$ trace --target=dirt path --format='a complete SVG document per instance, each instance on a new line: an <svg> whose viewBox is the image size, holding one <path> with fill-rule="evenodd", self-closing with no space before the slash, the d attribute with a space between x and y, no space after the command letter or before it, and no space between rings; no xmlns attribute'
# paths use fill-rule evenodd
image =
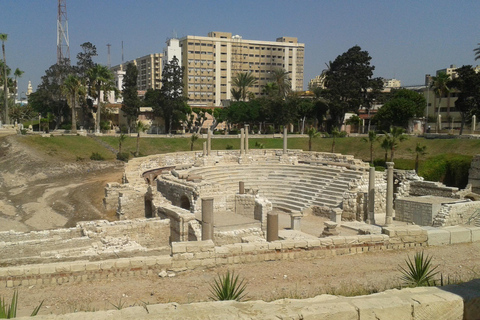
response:
<svg viewBox="0 0 480 320"><path fill-rule="evenodd" d="M104 187L107 182L120 181L123 171L123 165L117 162L93 162L93 161L66 163L38 153L34 150L23 145L17 135L0 137L0 231L30 231L75 226L76 222L86 220L113 218L112 213L103 211L102 201L104 194Z"/></svg>

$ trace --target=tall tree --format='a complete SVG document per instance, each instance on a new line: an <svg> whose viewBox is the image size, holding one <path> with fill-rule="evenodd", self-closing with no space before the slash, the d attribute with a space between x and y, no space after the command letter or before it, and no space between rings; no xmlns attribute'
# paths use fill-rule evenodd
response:
<svg viewBox="0 0 480 320"><path fill-rule="evenodd" d="M326 97L329 102L329 111L335 126L339 129L343 123L346 112L354 112L358 113L358 109L363 106L366 106L373 97L368 94L369 90L378 90L382 85L381 79L377 78L372 78L375 67L370 64L371 58L368 52L363 50L358 46L354 46L346 52L339 56L330 64L330 68L326 73L326 78L325 82L326 90Z"/></svg>
<svg viewBox="0 0 480 320"><path fill-rule="evenodd" d="M480 108L480 74L475 72L471 65L463 66L456 70L458 77L451 81L451 88L458 90L458 98L455 102L455 107L461 116L461 126L459 135L462 135L465 123L468 118L472 116L474 112L478 112Z"/></svg>
<svg viewBox="0 0 480 320"><path fill-rule="evenodd" d="M239 97L237 92L240 91L239 94L241 97L242 101L246 101L248 94L248 89L257 83L257 79L254 76L252 72L241 72L236 74L234 78L231 81L232 85L237 88L238 91L235 92L235 98ZM234 94L233 90L232 92L232 96Z"/></svg>
<svg viewBox="0 0 480 320"><path fill-rule="evenodd" d="M165 66L162 73L162 86L157 97L158 101L152 105L155 115L163 117L166 128L166 132L171 133L172 126L182 120L185 120L187 116L191 111L186 103L186 99L183 94L183 68L178 65L178 60L175 55L172 60L168 63ZM153 97L156 95L152 93L149 97Z"/></svg>
<svg viewBox="0 0 480 320"><path fill-rule="evenodd" d="M14 91L15 93L15 97L17 96L18 86L17 79L21 77L24 73L24 71L23 71L18 68L16 68L14 72L14 83L15 87Z"/></svg>
<svg viewBox="0 0 480 320"><path fill-rule="evenodd" d="M99 134L101 127L101 92L103 89L104 95L104 101L105 99L111 91L116 91L114 77L113 73L105 66L97 64L92 68L87 71L88 76L90 85L96 89L97 106L96 119L96 127L95 131Z"/></svg>
<svg viewBox="0 0 480 320"><path fill-rule="evenodd" d="M85 90L84 85L81 78L74 74L70 74L65 80L62 86L63 93L67 96L71 110L71 119L72 121L71 132L75 134L77 133L76 116L76 112L78 100L78 97L85 94Z"/></svg>
<svg viewBox="0 0 480 320"><path fill-rule="evenodd" d="M391 127L389 131L388 132L384 132L385 134L385 140L389 141L387 142L388 145L390 149L390 162L392 162L394 158L394 154L399 145L399 143L407 139L407 137L404 133L404 129L399 127Z"/></svg>
<svg viewBox="0 0 480 320"><path fill-rule="evenodd" d="M449 84L450 80L450 76L444 72L440 72L436 76L432 77L432 87L436 96L438 96L438 103L436 127L436 132L438 132L438 126L439 128L438 120L438 116L440 112L442 97L450 92Z"/></svg>
<svg viewBox="0 0 480 320"><path fill-rule="evenodd" d="M271 72L273 83L275 83L278 91L278 96L281 98L285 98L291 90L291 83L290 79L289 74L288 72L281 68L276 68Z"/></svg>
<svg viewBox="0 0 480 320"><path fill-rule="evenodd" d="M317 137L318 137L320 133L318 132L317 131L314 127L310 127L307 131L307 132L309 139L308 143L309 145L309 151L312 151L312 140Z"/></svg>
<svg viewBox="0 0 480 320"><path fill-rule="evenodd" d="M370 144L370 163L372 167L374 163L373 155L374 147L375 142L377 142L379 138L376 133L375 131L369 131L368 134L368 138L362 138L362 141L367 142Z"/></svg>
<svg viewBox="0 0 480 320"><path fill-rule="evenodd" d="M88 70L92 69L95 65L92 58L98 55L97 53L96 46L89 42L84 42L86 43L81 44L82 51L78 53L76 57L77 59L76 71L77 71L80 77L86 78Z"/></svg>
<svg viewBox="0 0 480 320"><path fill-rule="evenodd" d="M4 76L4 113L3 120L4 118L4 123L7 124L9 123L8 100L7 70L6 56L5 49L5 43L8 39L8 35L3 33L1 34L0 35L0 41L2 41L2 46L3 60L4 66L3 70Z"/></svg>
<svg viewBox="0 0 480 320"><path fill-rule="evenodd" d="M479 47L478 47L474 49L475 55L475 60L479 60L480 59L480 43L478 43Z"/></svg>
<svg viewBox="0 0 480 320"><path fill-rule="evenodd" d="M138 96L138 89L137 85L138 71L137 67L132 63L128 63L126 67L126 71L125 76L123 80L123 101L122 110L125 114L127 118L127 122L129 127L131 127L132 123L136 122L140 111L141 100Z"/></svg>

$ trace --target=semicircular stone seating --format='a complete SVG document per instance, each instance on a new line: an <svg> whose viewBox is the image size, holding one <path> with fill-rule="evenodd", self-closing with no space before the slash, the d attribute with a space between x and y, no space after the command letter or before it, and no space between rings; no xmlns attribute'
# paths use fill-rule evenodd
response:
<svg viewBox="0 0 480 320"><path fill-rule="evenodd" d="M360 181L364 173L344 167L299 164L295 165L267 163L269 164L229 165L221 165L193 168L189 169L187 174L200 175L204 179L198 184L213 183L218 184L224 192L233 194L238 192L239 181L243 181L246 189L258 190L258 194L270 200L274 207L288 211L301 211L306 208L313 206L339 207L343 200L343 194Z"/></svg>

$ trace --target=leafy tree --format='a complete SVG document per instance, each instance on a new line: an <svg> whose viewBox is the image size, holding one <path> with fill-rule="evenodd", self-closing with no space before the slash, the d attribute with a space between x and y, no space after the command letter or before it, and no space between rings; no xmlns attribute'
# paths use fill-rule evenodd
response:
<svg viewBox="0 0 480 320"><path fill-rule="evenodd" d="M432 78L432 82L431 87L433 88L434 92L438 97L438 103L437 116L440 114L441 102L443 96L450 93L449 83L450 81L450 76L444 72L440 72L437 76L433 77ZM437 133L438 131L438 122L437 120L436 131Z"/></svg>
<svg viewBox="0 0 480 320"><path fill-rule="evenodd" d="M455 107L461 116L461 126L459 135L462 135L464 127L466 121L473 113L478 112L480 105L480 74L475 72L471 65L463 66L456 70L458 77L451 81L451 88L459 90L458 98L455 102Z"/></svg>
<svg viewBox="0 0 480 320"><path fill-rule="evenodd" d="M310 127L307 131L307 133L309 137L309 151L312 151L312 140L317 137L318 137L320 133L318 132L317 131L314 127Z"/></svg>
<svg viewBox="0 0 480 320"><path fill-rule="evenodd" d="M116 90L115 84L114 77L113 73L105 66L97 64L95 66L87 71L88 76L89 80L89 84L96 90L95 94L97 99L96 125L96 132L99 133L101 128L101 105L100 98L102 89L104 93L104 101L109 92Z"/></svg>
<svg viewBox="0 0 480 320"><path fill-rule="evenodd" d="M76 116L76 111L77 107L78 97L85 94L85 89L84 85L79 77L71 73L65 80L62 86L63 93L68 97L70 101L69 103L72 111L71 116L72 123L71 132L75 134L77 133Z"/></svg>
<svg viewBox="0 0 480 320"><path fill-rule="evenodd" d="M420 94L411 90L403 89L395 91L391 99L384 104L378 111L374 118L375 121L379 122L379 129L387 130L392 126L407 128L410 119L416 116L422 116L426 105L426 99Z"/></svg>
<svg viewBox="0 0 480 320"><path fill-rule="evenodd" d="M190 149L192 152L194 148L194 144L197 139L198 141L199 136L196 134L192 134L190 140Z"/></svg>
<svg viewBox="0 0 480 320"><path fill-rule="evenodd" d="M374 143L378 141L379 137L377 135L375 131L369 131L368 134L368 138L362 138L362 141L367 142L370 144L370 163L373 167L373 159Z"/></svg>
<svg viewBox="0 0 480 320"><path fill-rule="evenodd" d="M225 107L225 112L226 120L231 123L243 124L246 123L253 123L259 119L260 103L256 100L246 102L242 101L231 103L226 109Z"/></svg>
<svg viewBox="0 0 480 320"><path fill-rule="evenodd" d="M127 122L129 127L131 127L132 122L136 121L139 115L141 102L138 96L138 89L137 85L138 71L137 67L132 63L128 63L126 67L126 71L125 76L123 82L123 101L122 110L125 114L127 118Z"/></svg>
<svg viewBox="0 0 480 320"><path fill-rule="evenodd" d="M4 93L4 113L3 115L4 123L8 124L9 122L8 101L8 96L7 75L7 67L5 49L5 43L8 39L8 35L4 33L0 34L0 41L2 41L3 65L4 83Z"/></svg>
<svg viewBox="0 0 480 320"><path fill-rule="evenodd" d="M62 91L62 85L67 77L75 71L64 61L59 64L55 64L45 71L45 75L42 77L42 81L35 92L29 95L29 103L35 111L45 115L50 113L57 119L56 124L56 128L57 128L61 118L65 116L67 118L69 109L63 92Z"/></svg>
<svg viewBox="0 0 480 320"><path fill-rule="evenodd" d="M14 105L13 102L14 99L10 98L8 103L12 106L9 110L9 115L11 120L16 122L19 123L25 120L28 120L34 118L36 114L33 110L29 105L25 105L23 106L19 104Z"/></svg>
<svg viewBox="0 0 480 320"><path fill-rule="evenodd" d="M398 148L399 143L407 139L407 137L404 133L404 129L399 127L391 127L389 131L390 132L385 132L385 139L388 140L388 145L390 148L390 162L393 162L395 150Z"/></svg>
<svg viewBox="0 0 480 320"><path fill-rule="evenodd" d="M375 67L369 64L371 59L367 51L362 51L359 46L354 46L346 52L339 56L331 63L328 71L326 71L326 78L325 83L326 89L325 93L326 97L329 102L329 110L334 124L338 129L342 125L346 112L352 111L358 114L358 109L362 106L369 106L370 102L375 97L367 92L370 90L377 91L384 85L380 78L372 78Z"/></svg>
<svg viewBox="0 0 480 320"><path fill-rule="evenodd" d="M172 126L183 120L186 120L186 117L191 111L186 103L186 99L183 94L183 68L180 67L178 63L178 59L174 56L172 60L168 63L165 66L162 73L162 88L156 93L151 92L146 98L152 106L155 115L163 117L166 128L166 132L171 133Z"/></svg>
<svg viewBox="0 0 480 320"><path fill-rule="evenodd" d="M332 130L331 135L333 139L332 143L331 152L332 153L336 152L335 151L335 148L336 138L340 136L340 132L335 126Z"/></svg>
<svg viewBox="0 0 480 320"><path fill-rule="evenodd" d="M92 69L96 65L93 61L93 57L98 56L96 46L89 42L84 42L86 43L81 44L82 51L78 53L76 57L77 59L76 71L80 77L85 78L87 77L88 70Z"/></svg>
<svg viewBox="0 0 480 320"><path fill-rule="evenodd" d="M302 134L304 133L305 123L306 119L312 117L314 113L314 105L312 101L310 100L305 99L301 99L298 104L297 107L297 113L299 117L302 124L300 132Z"/></svg>
<svg viewBox="0 0 480 320"><path fill-rule="evenodd" d="M266 96L271 98L275 96L278 91L278 86L276 82L269 82L263 87L262 92L267 95Z"/></svg>
<svg viewBox="0 0 480 320"><path fill-rule="evenodd" d="M237 88L237 91L235 91L231 90L232 96L233 94L235 98L238 102L238 97L240 96L242 100L242 101L246 101L249 92L247 88L251 87L257 83L257 80L252 73L253 72L240 72L235 75L231 81L232 85Z"/></svg>
<svg viewBox="0 0 480 320"><path fill-rule="evenodd" d="M14 88L15 92L14 90L15 94L15 98L17 95L17 89L18 85L17 80L18 78L22 77L22 76L24 73L24 71L23 71L18 68L16 68L14 72L14 80L15 78L14 82L15 90Z"/></svg>

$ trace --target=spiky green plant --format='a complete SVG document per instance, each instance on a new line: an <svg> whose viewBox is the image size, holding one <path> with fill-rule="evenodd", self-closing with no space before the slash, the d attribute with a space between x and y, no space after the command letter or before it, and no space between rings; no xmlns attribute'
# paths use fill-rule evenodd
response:
<svg viewBox="0 0 480 320"><path fill-rule="evenodd" d="M226 275L218 275L218 278L214 279L214 283L209 286L211 286L210 290L211 294L210 298L217 301L230 300L234 300L239 301L243 300L246 296L245 292L246 286L244 279L239 279L239 276L233 272L227 271Z"/></svg>
<svg viewBox="0 0 480 320"><path fill-rule="evenodd" d="M16 316L18 300L18 291L15 290L11 300L10 304L6 303L4 298L0 298L0 319L8 319L15 318ZM43 303L43 300L33 311L31 315L32 316L36 316L41 307Z"/></svg>
<svg viewBox="0 0 480 320"><path fill-rule="evenodd" d="M415 253L413 261L408 256L408 260L405 260L407 268L400 266L400 270L403 275L401 278L405 283L407 285L416 287L419 286L429 286L434 284L434 277L439 273L435 271L438 266L432 267L431 261L432 257L425 255L423 251Z"/></svg>

